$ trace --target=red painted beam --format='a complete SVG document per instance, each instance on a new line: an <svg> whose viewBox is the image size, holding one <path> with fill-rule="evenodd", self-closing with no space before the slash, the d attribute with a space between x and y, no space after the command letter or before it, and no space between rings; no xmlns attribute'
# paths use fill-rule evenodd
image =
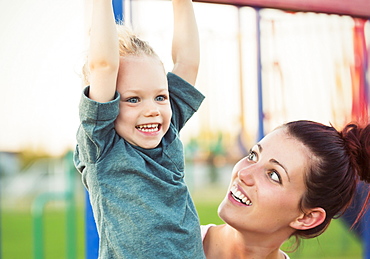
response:
<svg viewBox="0 0 370 259"><path fill-rule="evenodd" d="M368 19L370 18L370 0L195 0L193 1L211 3L228 4L240 6L248 6L260 8L270 8L279 9L296 12L312 12L333 14L344 15L350 15L350 16Z"/></svg>

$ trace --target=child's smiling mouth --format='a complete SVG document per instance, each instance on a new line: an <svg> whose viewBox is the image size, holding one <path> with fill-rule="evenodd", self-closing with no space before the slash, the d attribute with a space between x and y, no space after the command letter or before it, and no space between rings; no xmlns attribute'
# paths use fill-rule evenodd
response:
<svg viewBox="0 0 370 259"><path fill-rule="evenodd" d="M135 127L137 129L142 132L156 132L160 130L160 127L161 125L157 123L152 123L154 124L142 124Z"/></svg>

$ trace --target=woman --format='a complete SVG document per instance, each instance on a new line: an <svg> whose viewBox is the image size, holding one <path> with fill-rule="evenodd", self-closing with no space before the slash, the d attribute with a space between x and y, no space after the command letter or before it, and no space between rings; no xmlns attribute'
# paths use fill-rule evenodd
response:
<svg viewBox="0 0 370 259"><path fill-rule="evenodd" d="M370 183L370 124L363 128L353 124L348 124L340 133L332 127L309 121L295 121L283 125L269 134L253 147L248 155L236 164L233 170L230 185L226 196L220 205L218 213L225 224L217 226L212 225L202 226L204 250L207 258L266 258L270 259L289 258L279 247L291 236L309 238L316 237L325 231L332 219L342 214L350 203L354 195L357 182L361 180ZM368 193L366 203L370 197Z"/></svg>

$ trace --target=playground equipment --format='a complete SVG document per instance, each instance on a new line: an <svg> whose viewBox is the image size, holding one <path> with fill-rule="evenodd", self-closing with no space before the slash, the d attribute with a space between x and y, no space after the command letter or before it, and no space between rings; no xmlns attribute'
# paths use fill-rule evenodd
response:
<svg viewBox="0 0 370 259"><path fill-rule="evenodd" d="M258 8L271 8L278 9L295 12L312 12L333 14L346 15L368 19L370 16L370 2L367 0L357 0L353 1L339 0L311 0L309 1L295 0L230 0L196 0L199 2L204 2L224 4L229 4L237 6L248 6Z"/></svg>
<svg viewBox="0 0 370 259"><path fill-rule="evenodd" d="M210 2L215 3L230 4L238 6L250 6L256 8L257 44L257 65L258 103L258 117L259 117L257 138L260 139L264 136L264 122L263 106L262 83L260 37L260 19L259 8L274 8L292 11L300 11L324 13L344 15L349 15L358 19L369 19L370 15L370 1L366 0L359 0L350 2L346 1L330 0L319 0L305 1L291 0L285 1L261 0L196 0L199 2ZM366 44L362 46L364 52L360 56L358 70L354 72L362 84L358 86L353 82L356 93L361 93L352 101L355 105L360 104L361 108L361 114L368 116L369 96L369 82L366 81L366 75L368 68ZM85 203L86 207L86 259L96 259L98 256L98 246L99 240L87 192L86 195ZM370 229L369 225L370 219L370 211L368 211L357 225L357 230L363 243L364 259L370 259ZM123 0L113 0L113 4L116 21L120 21L124 20L124 14ZM364 41L363 26L361 35L357 39L363 43ZM347 215L356 214L355 206L352 207L355 209L347 211ZM354 118L360 114L352 114ZM347 222L352 223L350 218ZM352 108L356 109L357 106Z"/></svg>
<svg viewBox="0 0 370 259"><path fill-rule="evenodd" d="M76 258L76 218L75 189L75 185L74 181L76 173L76 170L72 162L72 152L69 152L64 158L64 168L66 172L67 182L67 186L65 192L51 192L43 193L36 197L32 205L33 226L34 254L34 259L44 259L44 244L43 227L44 209L48 202L59 200L67 202L66 203L66 259L72 259Z"/></svg>

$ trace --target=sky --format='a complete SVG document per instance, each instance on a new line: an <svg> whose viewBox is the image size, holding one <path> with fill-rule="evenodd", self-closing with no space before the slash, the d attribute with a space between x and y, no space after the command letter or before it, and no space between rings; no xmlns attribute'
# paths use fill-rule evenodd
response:
<svg viewBox="0 0 370 259"><path fill-rule="evenodd" d="M0 109L0 117L2 121L0 129L0 151L18 151L23 149L42 150L57 155L73 148L75 144L75 134L78 127L78 104L82 88L80 70L84 61L86 43L84 23L87 15L84 9L87 1L81 0L35 0L31 1L15 0L13 1L0 1L0 22L1 26L0 35L2 42L0 46L0 78L1 82ZM140 20L134 23L140 34L150 39L150 42L163 59L167 70L171 70L172 62L170 56L172 25L172 8L169 1L149 1L143 6L143 10L132 15L140 15ZM219 18L227 7L212 6L206 6L207 10L214 9L215 13L206 20L215 21L207 25L222 30L228 30L229 34L235 32L235 19L231 19L232 25L224 20ZM154 10L162 13L161 19L155 19ZM149 23L155 30L144 30ZM197 121L195 120L191 129L197 129ZM202 10L202 14L206 11L205 5L200 5Z"/></svg>
<svg viewBox="0 0 370 259"><path fill-rule="evenodd" d="M84 9L85 0L29 0L0 1L0 83L0 151L19 151L23 149L41 150L58 155L74 147L78 121L78 104L82 89L81 70L86 51L86 32L84 23L87 16ZM297 119L312 119L325 123L347 120L350 111L351 89L350 69L354 62L352 35L353 21L348 17L307 13L289 14L279 11L263 10L262 14L261 29L265 117L265 126L270 130L286 120ZM241 117L245 121L249 139L255 138L257 119L256 18L254 9L220 5L194 3L199 28L201 43L201 64L196 85L207 97L199 112L189 121L184 138L196 137L205 132L227 132L235 136L241 132ZM148 40L162 59L167 70L172 70L170 51L172 32L172 10L170 1L134 1L132 15L134 28L144 40ZM240 34L238 30L238 17L241 17ZM243 47L239 52L239 39ZM367 38L370 29L367 25ZM243 64L239 70L240 59Z"/></svg>
<svg viewBox="0 0 370 259"><path fill-rule="evenodd" d="M0 78L1 82L0 107L1 124L0 129L0 151L17 151L24 148L41 149L56 154L63 152L72 146L76 129L78 125L78 114L77 109L81 84L79 73L81 63L83 59L84 30L83 21L84 14L82 1L66 0L35 0L29 1L14 0L10 1L0 1L0 22L1 26L0 35L1 40L0 49Z"/></svg>

